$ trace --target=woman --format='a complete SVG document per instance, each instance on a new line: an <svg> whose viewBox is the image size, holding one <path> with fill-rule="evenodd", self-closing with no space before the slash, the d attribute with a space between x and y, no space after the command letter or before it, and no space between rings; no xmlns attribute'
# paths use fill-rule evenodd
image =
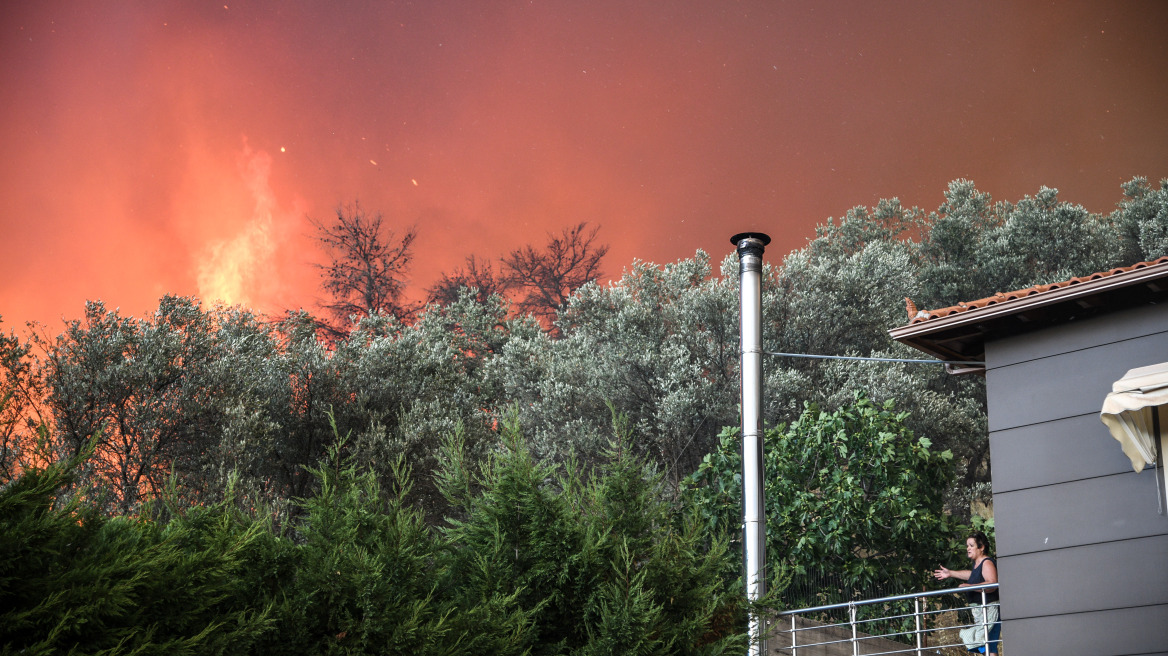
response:
<svg viewBox="0 0 1168 656"><path fill-rule="evenodd" d="M998 589L984 590L986 606L982 606L982 591L968 592L967 596L974 620L972 627L961 630L960 636L969 651L983 652L986 640L984 629L991 626L989 651L992 655L997 653L997 639L1000 632L998 596ZM955 578L965 581L958 587L965 587L987 583L997 583L998 579L995 560L988 556L989 545L986 536L980 532L975 532L966 539L967 555L973 563L972 570L950 570L943 566L933 572L937 580Z"/></svg>

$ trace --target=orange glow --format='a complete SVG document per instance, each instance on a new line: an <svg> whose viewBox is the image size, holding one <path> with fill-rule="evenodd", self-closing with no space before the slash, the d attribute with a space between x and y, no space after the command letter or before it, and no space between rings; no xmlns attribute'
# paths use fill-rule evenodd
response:
<svg viewBox="0 0 1168 656"><path fill-rule="evenodd" d="M270 277L276 251L281 246L274 231L275 219L279 219L279 224L295 223L298 211L283 216L270 186L271 158L265 153L252 153L246 146L240 158L240 173L254 200L254 208L250 216L240 221L241 226L237 233L224 240L210 242L197 261L197 282L198 294L202 299L263 309L272 309L277 283Z"/></svg>
<svg viewBox="0 0 1168 656"><path fill-rule="evenodd" d="M212 5L166 0L132 5L70 2L0 3L0 144L0 313L7 327L79 317L88 298L136 315L154 308L163 293L193 294L268 311L317 306L320 253L307 218L327 219L338 205L355 202L382 213L397 232L417 226L413 297L472 253L488 259L584 220L603 226L599 237L612 246L603 270L614 277L635 258L663 262L708 250L716 262L731 251L730 234L761 229L774 237L768 260L806 243L816 223L887 196L934 210L950 180L965 177L1000 200L1016 200L1046 184L1093 211L1109 212L1121 198L1120 184L1134 175L1168 178L1168 85L1159 83L1168 64L1165 2L1017 4L986 11L979 2L842 3L706 2L372 3L342 11L323 5Z"/></svg>

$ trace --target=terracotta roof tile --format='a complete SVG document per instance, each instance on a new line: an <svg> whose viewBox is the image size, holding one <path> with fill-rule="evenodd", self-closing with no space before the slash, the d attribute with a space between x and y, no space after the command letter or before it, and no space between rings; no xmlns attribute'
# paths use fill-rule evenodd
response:
<svg viewBox="0 0 1168 656"><path fill-rule="evenodd" d="M971 310L1069 287L1126 272L1168 263L1168 255L1151 261L1137 263L1133 265L1109 270L1050 284L1038 285L1010 292L1000 292L988 297L934 310L927 310L914 313L910 325L916 324L957 314Z"/></svg>

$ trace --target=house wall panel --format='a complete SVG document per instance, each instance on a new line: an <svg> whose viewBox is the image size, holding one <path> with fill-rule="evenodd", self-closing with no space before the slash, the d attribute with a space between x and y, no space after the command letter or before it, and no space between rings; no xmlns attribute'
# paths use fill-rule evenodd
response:
<svg viewBox="0 0 1168 656"><path fill-rule="evenodd" d="M1003 493L994 495L995 524L999 556L1007 556L1158 535L1168 535L1168 517L1159 513L1156 481L1152 469L1136 475L1129 467L1125 473Z"/></svg>
<svg viewBox="0 0 1168 656"><path fill-rule="evenodd" d="M989 411L988 424L991 432L1065 418L1099 410L1114 381L1119 379L1131 368L1163 362L1168 354L1168 331L1142 337L1008 366L991 368L987 372L987 399ZM992 361L993 343L986 347L988 361Z"/></svg>
<svg viewBox="0 0 1168 656"><path fill-rule="evenodd" d="M1002 654L1080 656L1168 656L1168 604L1078 614L1025 619L1004 622L1002 632Z"/></svg>
<svg viewBox="0 0 1168 656"><path fill-rule="evenodd" d="M992 366L1003 366L1125 340L1168 330L1168 307L1161 305L1151 305L1057 326L1043 330L999 340L993 342L994 358Z"/></svg>
<svg viewBox="0 0 1168 656"><path fill-rule="evenodd" d="M1001 587L1002 618L1009 620L1145 606L1168 606L1168 568L1163 565L1168 549L1168 534L1149 537L1012 556L1002 556L998 562Z"/></svg>
<svg viewBox="0 0 1168 656"><path fill-rule="evenodd" d="M989 435L992 457L993 490L997 494L1027 488L1133 471L1129 460L1123 453L1118 441L1112 437L1096 412L994 432Z"/></svg>

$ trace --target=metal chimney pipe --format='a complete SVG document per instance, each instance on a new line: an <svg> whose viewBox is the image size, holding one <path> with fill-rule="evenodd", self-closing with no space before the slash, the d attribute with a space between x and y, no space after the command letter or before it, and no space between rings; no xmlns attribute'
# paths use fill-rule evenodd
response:
<svg viewBox="0 0 1168 656"><path fill-rule="evenodd" d="M766 536L765 527L764 477L762 422L761 278L763 254L771 239L766 233L747 233L735 234L730 241L736 246L740 264L741 406L742 428L744 537L746 596L749 601L757 601L766 594L765 561ZM752 613L750 618L751 656L762 656L767 653L765 620L760 614Z"/></svg>

